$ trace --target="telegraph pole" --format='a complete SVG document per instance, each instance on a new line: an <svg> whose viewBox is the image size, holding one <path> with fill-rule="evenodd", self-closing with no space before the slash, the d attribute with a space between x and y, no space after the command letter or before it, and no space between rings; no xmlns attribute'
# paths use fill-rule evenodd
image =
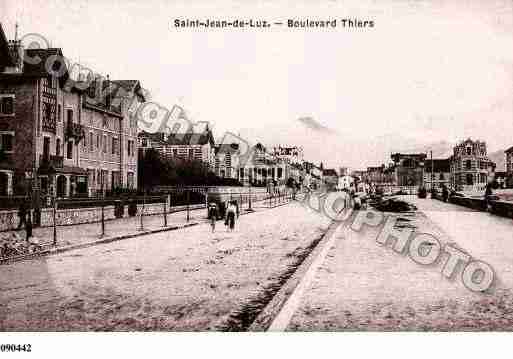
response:
<svg viewBox="0 0 513 359"><path fill-rule="evenodd" d="M433 157L433 153L431 149L430 153L431 161L431 191L433 191L434 172L433 173L434 168Z"/></svg>

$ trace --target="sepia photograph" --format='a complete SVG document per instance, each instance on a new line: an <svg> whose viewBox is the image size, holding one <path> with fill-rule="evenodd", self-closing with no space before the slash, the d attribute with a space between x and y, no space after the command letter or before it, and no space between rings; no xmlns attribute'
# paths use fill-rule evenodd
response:
<svg viewBox="0 0 513 359"><path fill-rule="evenodd" d="M253 347L279 347L286 342L297 349L327 337L371 348L379 356L387 341L414 335L418 346L435 333L449 339L458 333L472 344L494 331L498 338L513 331L513 2L509 0L322 0L247 0L1 0L0 5L0 356L24 353L70 355L72 350L108 354L99 349L118 341L138 348L186 340L189 347L202 347L209 356L214 345L238 345L239 356ZM309 357L320 353L302 352Z"/></svg>

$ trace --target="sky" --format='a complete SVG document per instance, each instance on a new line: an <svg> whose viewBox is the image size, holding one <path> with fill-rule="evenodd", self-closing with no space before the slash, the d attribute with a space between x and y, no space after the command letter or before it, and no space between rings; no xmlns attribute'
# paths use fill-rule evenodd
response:
<svg viewBox="0 0 513 359"><path fill-rule="evenodd" d="M2 0L0 4L0 20L9 38L14 38L14 23L19 22L19 34L38 33L48 39L53 47L62 47L65 56L113 79L138 79L152 95L152 100L170 109L175 104L181 104L196 121L211 121L217 138L225 131L239 133L254 142L300 145L305 146L305 157L332 166L348 166L354 168L377 165L388 159L391 151L412 143L426 144L447 141L451 143L470 137L487 141L489 152L513 146L513 1L369 1L170 1L152 0L140 1L88 0L65 1L39 0ZM375 27L364 29L290 29L286 27L266 29L224 30L175 29L171 24L175 18L188 19L265 19L269 21L354 18L374 21ZM308 117L330 130L319 131L306 127L297 119Z"/></svg>

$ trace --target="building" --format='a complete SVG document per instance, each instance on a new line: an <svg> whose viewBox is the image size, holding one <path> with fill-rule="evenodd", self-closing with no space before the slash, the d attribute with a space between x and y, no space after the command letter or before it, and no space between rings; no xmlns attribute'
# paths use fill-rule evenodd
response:
<svg viewBox="0 0 513 359"><path fill-rule="evenodd" d="M349 174L349 168L347 167L340 167L339 170L339 176L348 176Z"/></svg>
<svg viewBox="0 0 513 359"><path fill-rule="evenodd" d="M451 162L450 158L446 159L430 159L426 160L424 168L424 183L425 187L429 190L433 189L441 189L443 184L449 188L451 173L450 174L451 166Z"/></svg>
<svg viewBox="0 0 513 359"><path fill-rule="evenodd" d="M165 133L151 133L143 132L139 133L139 145L143 152L149 148L153 148L158 151L161 157L170 160L191 160L200 161L207 165L210 169L214 170L215 160L216 156L215 151L215 141L211 130L208 125L201 128L193 128L188 131L183 133L179 132Z"/></svg>
<svg viewBox="0 0 513 359"><path fill-rule="evenodd" d="M354 177L353 177L349 175L338 176L340 177L338 179L337 190L351 190L351 189L354 185L355 182Z"/></svg>
<svg viewBox="0 0 513 359"><path fill-rule="evenodd" d="M235 143L229 144L220 144L215 147L215 159L214 172L218 177L223 178L230 178L238 180L240 175L239 166L240 155L239 144Z"/></svg>
<svg viewBox="0 0 513 359"><path fill-rule="evenodd" d="M427 155L423 153L415 154L406 154L396 153L391 155L391 158L394 163L394 181L397 186L423 186L425 161Z"/></svg>
<svg viewBox="0 0 513 359"><path fill-rule="evenodd" d="M328 190L335 190L338 184L338 175L335 169L329 168L323 170L323 180L325 185Z"/></svg>
<svg viewBox="0 0 513 359"><path fill-rule="evenodd" d="M106 80L96 79L90 83L88 90L83 97L82 110L80 116L80 123L85 133L78 161L80 168L86 169L89 195L98 195L117 188L137 189L137 163L138 157L137 122L134 116L130 116L129 109L135 103L140 104L145 101L141 85L138 80L126 80L110 81L108 76Z"/></svg>
<svg viewBox="0 0 513 359"><path fill-rule="evenodd" d="M384 173L385 169L385 165L381 165L383 166L371 167L367 167L367 170L365 176L365 180L367 183L371 183L375 185L377 184L381 184L385 182L385 175Z"/></svg>
<svg viewBox="0 0 513 359"><path fill-rule="evenodd" d="M495 165L487 156L486 142L477 140L473 142L470 138L453 147L453 155L451 158L451 183L452 187L459 191L479 191L484 190L491 174L493 172Z"/></svg>
<svg viewBox="0 0 513 359"><path fill-rule="evenodd" d="M115 98L118 86L102 81L71 79L61 49L57 48L41 49L23 49L19 41L12 41L5 44L5 36L0 26L0 57L2 61L0 77L0 134L2 142L0 154L0 193L6 195L16 194L23 195L35 191L45 195L64 197L93 195L100 189L104 191L116 187L136 186L137 158L137 144L133 137L137 131L136 121L127 116L128 101L137 90L137 84L124 98ZM24 61L29 58L40 61ZM10 55L10 62L4 59ZM51 65L51 72L46 68ZM145 101L142 96L138 101Z"/></svg>
<svg viewBox="0 0 513 359"><path fill-rule="evenodd" d="M290 164L298 164L302 165L304 161L303 147L297 146L283 146L279 145L281 146L276 146L272 148L271 152L274 157L280 161Z"/></svg>
<svg viewBox="0 0 513 359"><path fill-rule="evenodd" d="M246 185L250 185L263 186L267 185L271 182L277 186L281 186L285 185L286 181L291 175L292 166L276 157L273 153L268 151L261 143L258 143L252 147L249 155L245 162L240 164L239 175L239 180Z"/></svg>
<svg viewBox="0 0 513 359"><path fill-rule="evenodd" d="M505 182L506 180L506 186L509 188L513 188L513 147L509 147L505 152L506 158L506 177Z"/></svg>

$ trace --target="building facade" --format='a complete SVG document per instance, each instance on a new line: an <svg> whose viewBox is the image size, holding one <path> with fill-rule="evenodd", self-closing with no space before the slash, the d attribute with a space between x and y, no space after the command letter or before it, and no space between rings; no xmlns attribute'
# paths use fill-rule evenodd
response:
<svg viewBox="0 0 513 359"><path fill-rule="evenodd" d="M34 191L43 195L63 197L92 195L116 187L136 187L137 159L137 142L133 140L138 128L135 119L129 119L128 110L130 95L116 99L119 87L106 82L81 81L70 78L62 50L57 48L24 50L19 42L8 42L7 47L12 60L11 66L3 66L0 76L0 131L2 143L0 154L0 191L2 195L20 194L25 195ZM23 61L27 58L40 61ZM140 95L138 101L145 101Z"/></svg>
<svg viewBox="0 0 513 359"><path fill-rule="evenodd" d="M230 178L238 180L241 172L239 170L239 160L240 156L239 145L236 143L232 143L230 144L220 144L215 147L215 159L214 172L218 177L223 178Z"/></svg>
<svg viewBox="0 0 513 359"><path fill-rule="evenodd" d="M505 151L506 161L506 166L505 183L508 188L513 188L513 147L511 147Z"/></svg>
<svg viewBox="0 0 513 359"><path fill-rule="evenodd" d="M487 152L486 143L483 141L467 139L454 147L451 159L451 184L454 189L458 191L480 191L484 190L494 169L495 165L487 156Z"/></svg>
<svg viewBox="0 0 513 359"><path fill-rule="evenodd" d="M140 148L144 151L149 148L155 148L162 158L175 161L178 160L193 160L200 161L207 165L212 170L214 170L216 154L215 151L215 142L212 132L208 126L203 129L198 131L194 130L184 133L149 133L143 132L139 133L139 142Z"/></svg>
<svg viewBox="0 0 513 359"><path fill-rule="evenodd" d="M396 153L391 155L391 158L394 163L394 175L395 185L402 186L423 186L425 161L427 155L423 153L415 154L408 154Z"/></svg>
<svg viewBox="0 0 513 359"><path fill-rule="evenodd" d="M430 159L426 160L424 168L424 183L425 187L429 190L434 189L441 189L444 185L448 187L450 186L451 171L451 162L450 158L446 159Z"/></svg>

